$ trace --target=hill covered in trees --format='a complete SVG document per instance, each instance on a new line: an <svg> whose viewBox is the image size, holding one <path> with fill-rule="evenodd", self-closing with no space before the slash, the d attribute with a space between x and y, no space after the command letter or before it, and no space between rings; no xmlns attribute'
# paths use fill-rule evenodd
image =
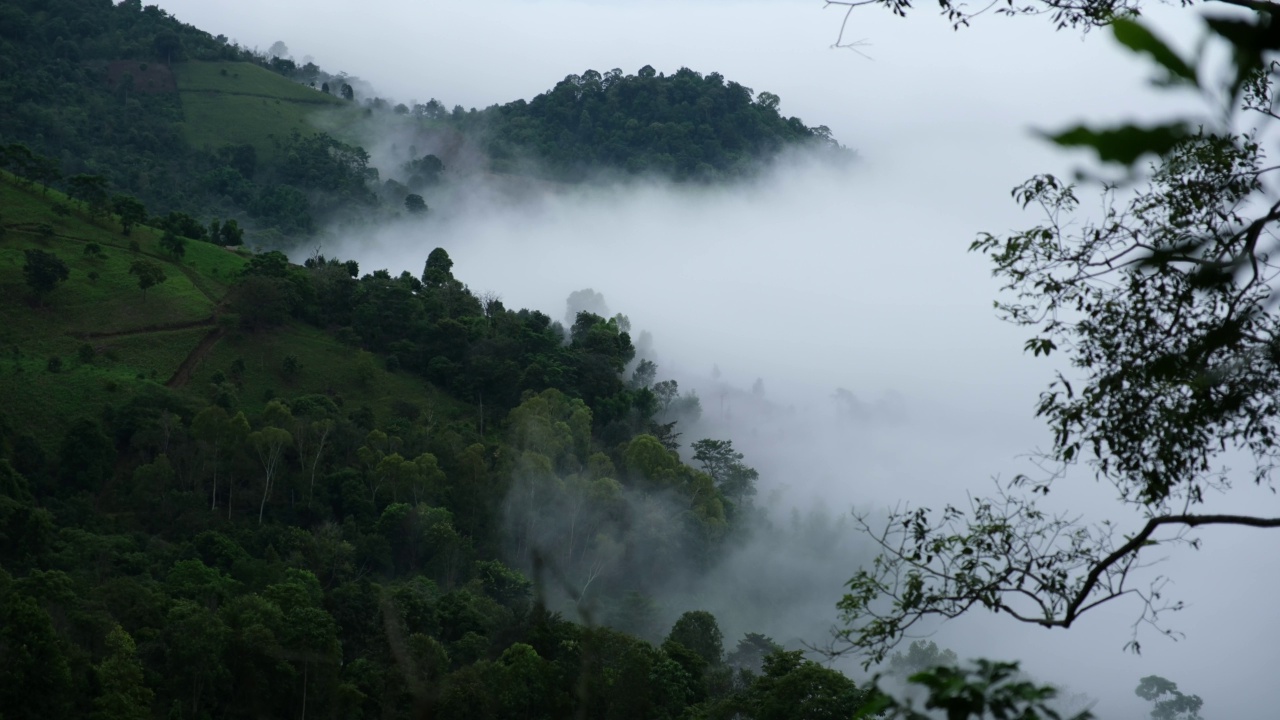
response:
<svg viewBox="0 0 1280 720"><path fill-rule="evenodd" d="M831 144L828 134L777 114L777 97L696 72L585 73L526 103L448 112L436 101L412 108L357 94L366 86L281 56L252 53L138 2L15 0L0 5L0 286L0 705L5 719L91 715L98 718L403 717L776 717L800 698L815 713L850 714L868 695L850 680L756 634L726 639L713 615L696 610L666 615L657 598L684 570L694 578L754 533L769 531L754 503L756 474L727 440L681 436L699 403L635 351L627 317L577 313L568 324L470 292L441 248L427 254L421 274L362 270L356 262L316 255L299 267L278 252L248 253L244 244L283 246L333 220L367 221L428 211L427 199L460 170L461 147L480 148L478 173L530 172L576 182L599 172L653 174L699 182L738 177L792 144ZM374 167L358 140L368 129L397 123L434 142L440 154L408 150L388 168Z"/></svg>
<svg viewBox="0 0 1280 720"><path fill-rule="evenodd" d="M868 695L852 681L756 634L726 638L713 615L693 608L666 626L657 599L682 567L695 577L753 533L768 532L753 504L755 474L726 439L692 441L694 465L681 462L678 387L635 356L626 318L579 313L568 329L537 311L513 310L471 293L442 249L428 253L421 275L362 272L356 263L318 256L297 267L278 253L253 254L175 234L183 215L146 221L6 173L0 180L0 358L0 679L0 704L7 719L91 715L102 718L307 716L312 717L780 717L801 700L813 713L848 716Z"/></svg>
<svg viewBox="0 0 1280 720"><path fill-rule="evenodd" d="M102 177L108 192L136 197L155 214L181 211L204 223L229 217L248 230L252 244L278 248L301 240L332 221L366 222L429 211L444 184L466 173L519 173L575 182L604 173L637 174L710 182L747 175L787 147L814 143L840 153L828 131L779 114L777 95L752 91L713 72L704 76L686 68L666 77L645 66L634 76L615 70L570 76L543 95L481 110L447 109L439 100L411 107L374 96L359 79L327 73L311 61L301 65L286 56L287 47L260 54L185 24L162 10L133 0L116 5L92 0L10 0L0 5L0 107L0 146L22 145L35 159L0 157L10 171L68 190L66 179L78 175ZM382 167L372 165L366 144L388 129L416 139Z"/></svg>
<svg viewBox="0 0 1280 720"><path fill-rule="evenodd" d="M499 167L518 167L520 158L533 159L551 175L564 179L581 179L602 168L677 178L710 180L748 175L786 146L813 143L839 149L826 127L807 128L797 117L786 118L779 113L779 96L764 91L755 97L753 91L714 72L705 76L686 67L667 77L647 65L632 76L615 69L603 74L593 70L567 77L550 90L527 102L522 100L487 109L481 116L487 123L489 152Z"/></svg>

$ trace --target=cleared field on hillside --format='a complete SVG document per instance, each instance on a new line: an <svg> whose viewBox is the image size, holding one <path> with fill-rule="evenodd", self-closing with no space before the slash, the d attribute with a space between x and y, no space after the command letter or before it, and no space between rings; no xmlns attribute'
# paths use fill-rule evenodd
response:
<svg viewBox="0 0 1280 720"><path fill-rule="evenodd" d="M179 64L175 69L180 92L208 91L231 93L263 95L278 99L338 106L345 104L341 99L312 88L292 81L266 69L248 62L202 62L192 61Z"/></svg>
<svg viewBox="0 0 1280 720"><path fill-rule="evenodd" d="M213 325L216 307L246 259L209 243L189 241L180 261L160 249L157 230L140 225L126 238L114 216L91 218L82 204L56 191L19 183L6 174L0 178L0 221L5 229L0 244L0 396L5 412L53 443L63 428L77 417L97 413L106 405L116 406L170 378ZM27 249L53 253L69 267L69 277L40 302L35 301L22 273ZM139 258L155 262L165 271L166 281L148 290L145 298L129 268ZM85 254L92 243L99 247L100 253ZM91 354L80 356L86 345Z"/></svg>
<svg viewBox="0 0 1280 720"><path fill-rule="evenodd" d="M310 119L317 114L341 114L351 110L349 104L336 97L291 81L256 65L242 62L186 62L175 67L185 120L183 124L186 140L196 147L213 149L232 144L248 144L254 146L262 157L269 157L275 153L273 138L285 139L293 132L308 133L316 130Z"/></svg>
<svg viewBox="0 0 1280 720"><path fill-rule="evenodd" d="M140 225L126 238L114 216L91 218L82 204L55 191L21 183L5 172L0 175L0 333L0 402L6 415L21 422L51 451L67 426L78 417L99 415L105 407L120 408L141 394L174 392L200 406L214 396L215 372L230 380L236 409L257 412L272 398L317 393L340 399L346 411L369 407L382 422L412 405L445 421L470 412L420 378L404 372L387 372L379 359L343 343L323 331L295 322L260 332L243 331L220 315L220 304L247 260L241 255L204 242L189 241L180 261L161 251L157 230ZM70 267L70 276L39 303L34 300L22 273L27 248L53 252ZM145 300L128 268L138 258L161 264L168 280L148 290ZM286 356L297 358L302 369L292 376L283 370ZM170 389L164 387L186 362L192 370ZM230 370L237 359L244 362L244 372L236 379ZM101 247L101 254L84 254L91 242Z"/></svg>
<svg viewBox="0 0 1280 720"><path fill-rule="evenodd" d="M0 293L11 300L0 306L0 339L11 343L48 342L52 337L100 335L190 324L210 318L225 289L217 275L202 281L203 289L194 284L183 267L196 263L227 278L245 261L237 256L210 244L187 242L187 253L179 262L160 250L158 233L152 228L136 227L130 237L122 236L114 219L105 218L91 222L80 215L79 204L51 191L46 197L35 190L4 183L0 185L0 200L4 207L5 239L0 245ZM57 255L70 269L69 277L38 304L32 296L23 274L26 250L40 250ZM143 293L130 269L132 263L143 258L160 265L168 279ZM62 216L51 209L56 202L73 211ZM101 248L99 254L85 254L91 243ZM138 250L129 248L136 241Z"/></svg>

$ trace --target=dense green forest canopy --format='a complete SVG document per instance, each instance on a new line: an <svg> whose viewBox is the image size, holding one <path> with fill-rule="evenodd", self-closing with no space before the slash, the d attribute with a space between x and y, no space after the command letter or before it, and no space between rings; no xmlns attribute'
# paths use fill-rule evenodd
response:
<svg viewBox="0 0 1280 720"><path fill-rule="evenodd" d="M7 173L0 177L0 350L0 398L0 704L7 719L87 714L97 717L636 717L790 717L799 701L811 716L848 716L869 697L854 681L758 634L726 639L714 615L693 608L665 628L658 597L684 570L696 578L752 534L774 532L754 506L756 473L726 439L694 442L696 468L679 459L680 426L699 405L649 361L637 363L626 317L578 312L568 328L537 311L515 310L469 291L442 248L427 254L421 275L365 272L354 262L316 256L297 267L278 251L252 255L226 242L226 223L188 243L200 223L180 212L138 223L130 203L104 201L87 180L79 198Z"/></svg>
<svg viewBox="0 0 1280 720"><path fill-rule="evenodd" d="M701 609L661 605L667 590L706 573L739 545L783 538L755 502L758 474L729 439L684 437L700 403L636 350L627 316L574 311L563 322L471 292L442 248L427 254L420 274L372 270L318 253L299 266L277 251L249 253L244 244L280 247L337 220L368 222L425 212L458 173L458 154L413 151L379 168L359 140L363 129L391 121L447 148L470 142L484 152L475 174L520 173L576 183L614 174L710 183L748 176L793 147L846 155L826 130L780 114L778 96L691 69L584 72L529 100L468 111L433 101L412 108L365 94L366 84L272 52L249 51L134 0L4 0L0 7L0 430L0 711L6 719L89 715L98 718L404 717L479 718L851 718L876 692L756 632L727 638L715 616Z"/></svg>
<svg viewBox="0 0 1280 720"><path fill-rule="evenodd" d="M367 85L272 52L253 53L133 0L6 0L0 4L0 270L0 710L6 718L466 717L471 718L835 718L882 711L917 720L923 716L758 633L728 638L710 612L660 606L678 567L697 578L743 542L781 537L755 504L757 474L728 439L683 437L700 404L636 351L626 316L575 312L563 322L471 292L442 248L428 253L421 273L362 272L357 262L316 255L297 267L279 252L248 253L242 244L281 246L338 219L366 222L425 212L458 171L456 147L469 142L484 151L476 173L527 173L573 182L619 173L707 183L749 175L790 147L816 146L842 156L828 130L780 115L778 96L693 70L586 71L531 99L470 111L433 101L411 107L366 95ZM1052 689L1029 682L1008 662L953 669L954 654L914 648L889 666L912 666L940 708L960 717L994 708L1030 708L1021 717L1051 716ZM393 121L446 149L408 153L379 169L357 139L370 118ZM1138 687L1157 713L1199 712L1201 700L1152 675ZM326 113L325 133L310 123Z"/></svg>
<svg viewBox="0 0 1280 720"><path fill-rule="evenodd" d="M684 67L668 77L647 65L634 75L625 75L618 68L602 73L592 70L566 77L551 90L526 102L522 100L487 109L482 115L489 137L489 152L498 163L517 166L523 157L537 161L543 171L565 179L581 178L600 168L620 169L633 174L648 173L680 179L713 179L745 175L757 170L761 158L773 157L788 145L812 143L839 150L826 126L810 128L797 118L781 116L778 96L765 91L754 97L753 91L714 72L704 75Z"/></svg>

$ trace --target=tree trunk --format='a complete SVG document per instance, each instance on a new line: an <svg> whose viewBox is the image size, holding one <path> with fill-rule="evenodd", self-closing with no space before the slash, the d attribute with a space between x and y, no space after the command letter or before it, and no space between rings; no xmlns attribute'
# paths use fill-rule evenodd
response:
<svg viewBox="0 0 1280 720"><path fill-rule="evenodd" d="M330 430L326 428L323 434L321 435L312 465L310 481L310 485L308 501L308 506L312 503L314 492L314 485L317 468L322 455L325 444Z"/></svg>
<svg viewBox="0 0 1280 720"><path fill-rule="evenodd" d="M196 680L193 690L192 705L192 717L195 718L199 717L198 711L200 695L202 694L203 680Z"/></svg>
<svg viewBox="0 0 1280 720"><path fill-rule="evenodd" d="M217 485L218 457L218 446L216 442L214 444L213 469L213 487L211 497L211 511L216 511L217 507L216 503Z"/></svg>
<svg viewBox="0 0 1280 720"><path fill-rule="evenodd" d="M263 496L260 504L259 525L261 525L263 521L263 517L265 508L265 504L269 495L272 485L272 477L271 473L267 473Z"/></svg>

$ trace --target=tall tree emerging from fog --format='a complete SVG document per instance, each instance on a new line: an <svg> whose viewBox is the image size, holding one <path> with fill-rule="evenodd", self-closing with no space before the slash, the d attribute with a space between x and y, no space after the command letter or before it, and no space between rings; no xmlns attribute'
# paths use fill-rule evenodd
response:
<svg viewBox="0 0 1280 720"><path fill-rule="evenodd" d="M731 440L704 439L693 443L694 459L715 482L727 498L737 505L746 504L756 493L755 484L759 477L759 472L743 463L744 455L735 451Z"/></svg>
<svg viewBox="0 0 1280 720"><path fill-rule="evenodd" d="M417 194L409 194L405 197L404 204L406 210L412 214L422 214L427 212L428 208L423 197Z"/></svg>
<svg viewBox="0 0 1280 720"><path fill-rule="evenodd" d="M1178 690L1177 684L1159 676L1154 675L1143 677L1134 693L1152 704L1150 715L1151 720L1202 720L1200 712L1204 702L1198 695L1187 695Z"/></svg>

